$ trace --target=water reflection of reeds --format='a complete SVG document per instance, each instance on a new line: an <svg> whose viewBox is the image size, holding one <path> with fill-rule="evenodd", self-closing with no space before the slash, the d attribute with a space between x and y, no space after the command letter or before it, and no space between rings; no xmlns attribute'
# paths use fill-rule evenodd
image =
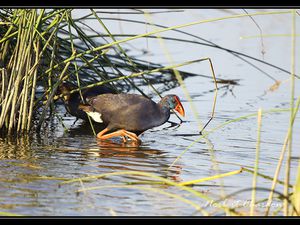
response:
<svg viewBox="0 0 300 225"><path fill-rule="evenodd" d="M31 139L30 141L28 137L23 138L19 138L17 139L13 137L10 137L6 138L0 138L0 159L29 159L33 157L34 155L31 148Z"/></svg>

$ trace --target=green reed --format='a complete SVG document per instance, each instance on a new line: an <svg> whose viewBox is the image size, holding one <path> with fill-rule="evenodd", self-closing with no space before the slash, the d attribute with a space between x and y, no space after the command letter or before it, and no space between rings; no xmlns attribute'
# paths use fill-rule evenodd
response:
<svg viewBox="0 0 300 225"><path fill-rule="evenodd" d="M55 101L61 96L57 96L57 90L62 81L69 81L78 87L77 91L96 85L100 86L104 83L119 92L132 89L138 90L142 95L147 96L141 89L136 81L139 75L159 95L161 94L152 86L153 80L157 83L162 82L154 78L144 78L145 68L159 74L172 74L171 65L168 70L158 65L142 63L133 58L129 57L110 32L106 29L113 41L110 45L102 44L93 39L93 35L87 34L78 24L80 20L72 18L72 9L0 9L0 16L0 132L6 134L21 134L31 132L35 127L38 132L43 128L45 122L51 116L51 112L55 109ZM140 74L135 78L128 75L130 70ZM101 20L92 9L92 15L105 27ZM78 40L83 44L78 44L74 39ZM115 54L110 54L115 48ZM106 71L115 71L110 74ZM65 36L70 37L65 40ZM168 79L172 81L173 77Z"/></svg>

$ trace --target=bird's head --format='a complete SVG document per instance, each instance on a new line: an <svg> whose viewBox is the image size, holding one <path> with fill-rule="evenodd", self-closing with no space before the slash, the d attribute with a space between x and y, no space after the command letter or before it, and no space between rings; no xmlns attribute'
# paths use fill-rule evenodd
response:
<svg viewBox="0 0 300 225"><path fill-rule="evenodd" d="M185 112L181 102L180 101L179 97L175 95L168 95L164 97L163 97L161 101L161 104L166 107L170 109L173 109L177 111L180 115L184 117L185 116Z"/></svg>

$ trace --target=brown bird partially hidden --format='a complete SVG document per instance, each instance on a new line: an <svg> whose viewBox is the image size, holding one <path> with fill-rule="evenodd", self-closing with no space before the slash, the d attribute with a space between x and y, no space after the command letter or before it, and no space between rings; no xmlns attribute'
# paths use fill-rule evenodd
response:
<svg viewBox="0 0 300 225"><path fill-rule="evenodd" d="M97 134L97 138L103 140L118 136L122 137L123 141L126 142L126 137L131 139L135 142L141 142L138 136L145 131L151 128L159 126L165 123L170 118L170 109L175 109L180 115L184 116L186 114L178 96L174 95L168 95L164 97L157 103L143 96L135 94L103 94L87 99L88 105L80 104L79 108L86 112L94 121L107 125L106 128Z"/></svg>
<svg viewBox="0 0 300 225"><path fill-rule="evenodd" d="M79 92L70 93L72 90L77 88L77 86L68 82L64 82L59 86L57 94L63 94L63 98L62 99L64 103L66 109L68 113L77 118L79 118L88 121L88 118L86 113L79 109L79 105L83 103ZM89 88L82 90L82 96L84 101L86 102L88 98L94 97L105 93L114 93L116 94L117 92L111 88L107 86L97 86Z"/></svg>

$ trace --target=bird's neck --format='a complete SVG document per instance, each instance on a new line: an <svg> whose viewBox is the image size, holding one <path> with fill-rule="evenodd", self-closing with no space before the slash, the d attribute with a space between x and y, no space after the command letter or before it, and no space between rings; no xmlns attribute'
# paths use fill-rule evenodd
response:
<svg viewBox="0 0 300 225"><path fill-rule="evenodd" d="M160 102L158 103L160 110L160 116L161 114L160 118L161 118L159 122L161 123L159 124L162 124L166 122L166 120L167 122L170 116L170 108Z"/></svg>

